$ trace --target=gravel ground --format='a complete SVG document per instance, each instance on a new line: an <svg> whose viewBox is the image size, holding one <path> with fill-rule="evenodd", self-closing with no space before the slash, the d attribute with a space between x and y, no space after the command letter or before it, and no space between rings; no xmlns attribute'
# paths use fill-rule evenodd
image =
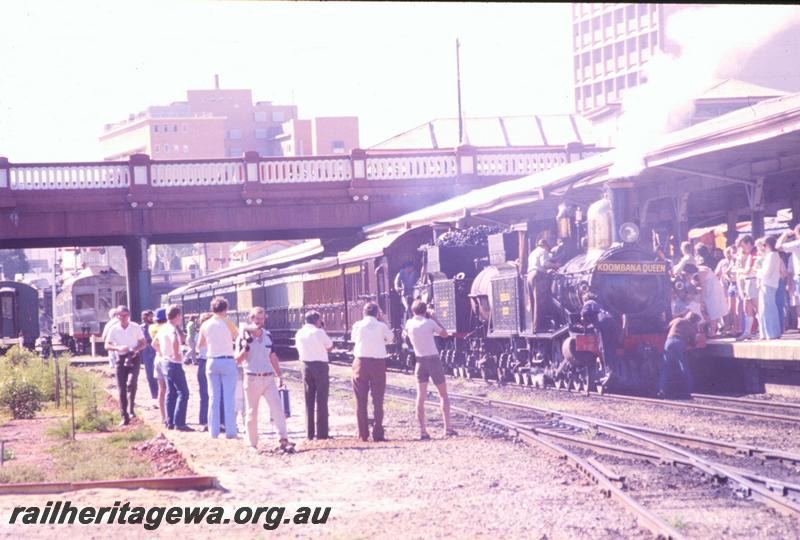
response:
<svg viewBox="0 0 800 540"><path fill-rule="evenodd" d="M739 498L730 485L715 486L695 471L603 456L600 460L626 476L628 489L632 495L689 536L699 538L800 538L800 522L795 518L786 518L762 504ZM760 419L686 410L649 404L635 403L589 398L565 392L534 390L511 387L487 386L481 382L448 379L448 384L453 391L525 402L541 406L669 430L708 436L796 451L798 441L794 438L795 424L780 422L767 423ZM760 474L800 484L800 469L797 465L783 464L773 461L763 463L756 459L730 456L698 451L706 456L728 464L756 471ZM392 372L388 383L407 388L414 381L406 375ZM493 414L519 419L520 412L498 407ZM335 376L346 376L349 368L338 365L334 370Z"/></svg>
<svg viewBox="0 0 800 540"><path fill-rule="evenodd" d="M431 417L431 431L435 439L427 443L415 440L418 432L410 405L392 402L386 406L386 429L390 442L365 444L354 437L356 428L351 393L333 389L331 396L331 441L304 441L302 414L289 419L290 437L298 443L297 454L250 453L244 440L211 439L207 433L166 432L196 473L216 475L224 489L201 492L161 492L150 490L89 490L57 495L0 496L0 536L51 537L60 531L83 537L141 537L143 528L131 525L9 526L10 509L18 505L43 505L46 500L69 500L74 505L112 505L116 500L137 505L222 505L230 513L240 506L287 506L287 516L300 506L331 506L330 520L324 525L283 525L274 532L282 537L305 538L648 538L652 535L637 527L635 519L607 499L565 463L526 446L503 439L487 438L456 422L461 437L444 439L437 438L442 426L434 413ZM164 525L147 535L163 536L187 533L193 538L261 537L266 533L260 525ZM148 395L140 398L140 416L157 427L158 413ZM190 422L196 418L197 404L193 366L187 375L193 393L189 409ZM293 412L301 412L302 396L298 383L290 382ZM269 448L275 435L262 416L263 448ZM144 376L139 387L146 394Z"/></svg>
<svg viewBox="0 0 800 540"><path fill-rule="evenodd" d="M482 381L448 378L448 386L454 392L518 401L557 410L647 426L658 429L708 437L800 453L800 423L776 421L732 414L675 407L660 406L656 404L621 401L551 389L534 389L510 385L501 387L494 383L486 383ZM391 372L388 379L389 384L410 387L413 382L412 378L400 372ZM345 366L338 366L331 373L346 373L350 370ZM795 414L790 411L783 411L782 414Z"/></svg>

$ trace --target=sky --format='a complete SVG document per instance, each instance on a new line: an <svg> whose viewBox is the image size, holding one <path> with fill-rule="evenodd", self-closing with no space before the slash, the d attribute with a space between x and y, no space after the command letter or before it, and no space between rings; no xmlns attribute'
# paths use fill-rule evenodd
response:
<svg viewBox="0 0 800 540"><path fill-rule="evenodd" d="M100 160L99 138L104 124L118 121L149 106L185 100L185 89L211 88L218 73L222 88L252 88L254 100L297 104L300 117L358 115L363 148L438 117L456 116L455 39L460 38L463 108L468 116L572 113L570 4L359 3L192 1L33 1L3 0L0 4L0 154L13 162Z"/></svg>

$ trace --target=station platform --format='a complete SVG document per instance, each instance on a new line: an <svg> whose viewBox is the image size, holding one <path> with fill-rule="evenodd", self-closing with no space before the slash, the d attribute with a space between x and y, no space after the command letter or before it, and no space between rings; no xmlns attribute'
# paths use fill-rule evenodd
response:
<svg viewBox="0 0 800 540"><path fill-rule="evenodd" d="M700 377L718 388L732 382L739 390L751 393L765 392L797 396L800 392L800 331L791 330L778 339L765 341L755 340L737 341L733 338L709 339L706 347L694 362L694 368L706 374Z"/></svg>
<svg viewBox="0 0 800 540"><path fill-rule="evenodd" d="M780 339L763 341L756 340L736 341L732 338L709 339L707 343L706 352L713 356L720 357L743 358L754 360L771 361L791 361L800 362L800 333L796 330L783 335Z"/></svg>

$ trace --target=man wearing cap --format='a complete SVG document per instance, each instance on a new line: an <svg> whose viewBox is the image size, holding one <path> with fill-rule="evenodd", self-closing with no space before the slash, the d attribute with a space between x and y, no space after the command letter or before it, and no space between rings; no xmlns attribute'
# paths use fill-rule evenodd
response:
<svg viewBox="0 0 800 540"><path fill-rule="evenodd" d="M239 351L236 357L236 362L244 365L244 390L246 405L246 432L251 447L257 450L258 438L258 409L261 398L265 399L269 407L272 421L278 433L279 449L283 451L291 451L291 445L288 440L285 415L278 390L278 385L283 385L278 357L272 349L272 339L270 333L264 328L266 323L266 313L262 307L254 307L249 314L249 324L243 325L239 334Z"/></svg>
<svg viewBox="0 0 800 540"><path fill-rule="evenodd" d="M116 310L116 314L119 324L112 326L108 333L105 343L106 349L117 354L116 376L119 394L119 402L122 419L121 425L129 425L131 417L135 417L134 407L140 364L139 353L146 347L146 342L140 326L130 322L130 312L126 306L119 306Z"/></svg>
<svg viewBox="0 0 800 540"><path fill-rule="evenodd" d="M186 419L189 391L183 367L183 360L181 352L181 338L178 327L181 323L181 309L175 305L171 305L166 309L168 322L159 329L156 339L163 363L166 368L167 393L166 400L166 420L168 429L176 429L180 431L195 431L186 424Z"/></svg>

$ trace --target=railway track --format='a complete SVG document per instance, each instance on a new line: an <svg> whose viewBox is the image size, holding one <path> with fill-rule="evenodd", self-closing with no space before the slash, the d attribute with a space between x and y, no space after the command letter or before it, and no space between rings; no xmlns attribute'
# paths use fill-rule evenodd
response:
<svg viewBox="0 0 800 540"><path fill-rule="evenodd" d="M773 460L792 465L800 464L800 454L667 431L579 415L511 401L454 393L450 393L453 413L464 416L481 429L524 441L568 461L573 467L597 485L605 495L614 498L639 519L641 525L663 538L683 538L682 534L627 492L625 477L612 471L599 460L598 456L612 456L664 465L678 466L697 470L717 484L727 484L738 496L765 504L785 515L800 517L800 484L769 477L747 468L734 466L694 452L686 447L701 448L719 453L762 460ZM413 403L409 389L387 385L387 398ZM349 380L331 375L333 384L350 389ZM426 404L433 406L438 403L429 399Z"/></svg>
<svg viewBox="0 0 800 540"><path fill-rule="evenodd" d="M703 394L691 394L691 400L661 399L604 392L602 393L591 391L552 387L546 390L565 392L575 395L584 395L591 398L653 404L668 407L689 409L733 415L766 419L776 421L795 423L800 423L800 404L780 402L771 402L753 399ZM510 386L528 389L537 389L537 387L516 382L499 383L492 381L487 383L499 387ZM451 376L454 380L473 381L477 384L487 384L484 379L474 379ZM400 373L411 373L401 369L396 369ZM735 403L736 407L728 406Z"/></svg>

